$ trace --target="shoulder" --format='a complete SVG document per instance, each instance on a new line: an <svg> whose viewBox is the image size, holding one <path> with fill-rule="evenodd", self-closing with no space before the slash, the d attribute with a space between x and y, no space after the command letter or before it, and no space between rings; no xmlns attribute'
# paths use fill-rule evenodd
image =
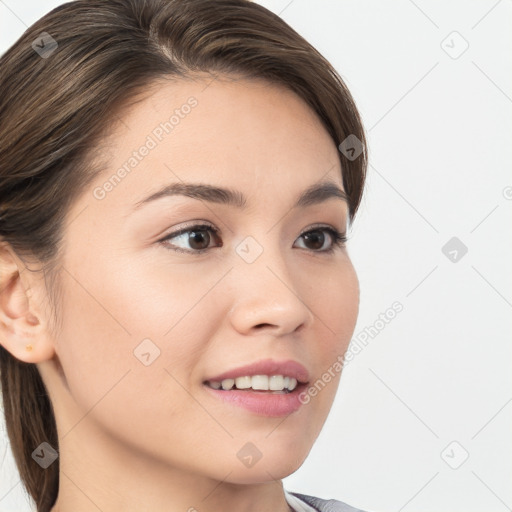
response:
<svg viewBox="0 0 512 512"><path fill-rule="evenodd" d="M351 506L343 502L333 499L328 500L315 497L294 492L288 492L288 497L290 495L312 507L313 510L320 512L366 512L359 509ZM310 510L309 508L304 510Z"/></svg>

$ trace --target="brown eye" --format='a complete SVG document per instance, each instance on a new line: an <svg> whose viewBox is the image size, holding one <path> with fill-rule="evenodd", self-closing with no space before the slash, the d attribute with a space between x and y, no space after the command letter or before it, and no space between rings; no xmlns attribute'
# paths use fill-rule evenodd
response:
<svg viewBox="0 0 512 512"><path fill-rule="evenodd" d="M322 249L326 237L324 233L319 230L314 230L316 231L311 231L303 235L303 238L306 244L306 245L310 244L309 248L316 250Z"/></svg>
<svg viewBox="0 0 512 512"><path fill-rule="evenodd" d="M188 227L169 234L159 241L170 249L179 252L192 253L194 254L204 252L210 248L212 239L216 238L219 239L218 230L210 225L201 224ZM212 232L214 236L211 235Z"/></svg>
<svg viewBox="0 0 512 512"><path fill-rule="evenodd" d="M343 247L347 239L346 234L342 233L331 227L326 226L313 229L302 233L299 238L303 240L306 246L305 248L314 252L325 253L332 253L335 249Z"/></svg>
<svg viewBox="0 0 512 512"><path fill-rule="evenodd" d="M189 236L188 242L193 249L199 250L207 248L209 246L210 238L208 231L204 230L192 230L188 232L193 235Z"/></svg>

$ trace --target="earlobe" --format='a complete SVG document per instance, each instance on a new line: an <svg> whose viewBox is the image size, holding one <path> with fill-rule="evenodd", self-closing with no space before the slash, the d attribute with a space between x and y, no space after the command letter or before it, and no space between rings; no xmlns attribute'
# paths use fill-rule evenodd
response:
<svg viewBox="0 0 512 512"><path fill-rule="evenodd" d="M4 245L0 245L0 344L16 358L26 363L36 363L52 358L54 354L53 344L46 329L45 320L35 308L36 304L30 293L32 286L40 286L41 284L26 268L21 260L14 255L13 250Z"/></svg>

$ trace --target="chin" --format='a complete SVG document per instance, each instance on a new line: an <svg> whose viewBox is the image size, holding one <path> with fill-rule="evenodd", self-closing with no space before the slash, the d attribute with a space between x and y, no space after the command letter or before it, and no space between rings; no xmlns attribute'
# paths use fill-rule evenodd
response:
<svg viewBox="0 0 512 512"><path fill-rule="evenodd" d="M267 446L258 453L255 449L253 454L247 456L243 453L232 471L227 480L228 481L235 484L251 484L264 483L282 479L297 471L303 463L307 456L311 447L297 447L297 444L294 445L276 446L274 450L271 444L267 443ZM247 453L251 453L251 449L247 449ZM225 473L221 476L225 477Z"/></svg>
<svg viewBox="0 0 512 512"><path fill-rule="evenodd" d="M282 461L278 464L270 463L264 464L261 460L251 468L238 468L232 472L225 481L234 484L243 484L247 485L252 484L259 484L271 482L283 479L294 473L299 468L302 463L298 464L291 463L287 464Z"/></svg>

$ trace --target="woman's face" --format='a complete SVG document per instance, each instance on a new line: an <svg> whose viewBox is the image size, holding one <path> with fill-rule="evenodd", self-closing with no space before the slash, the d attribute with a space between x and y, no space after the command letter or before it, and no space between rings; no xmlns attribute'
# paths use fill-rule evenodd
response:
<svg viewBox="0 0 512 512"><path fill-rule="evenodd" d="M342 174L337 148L313 112L294 93L263 81L215 79L159 84L152 96L125 112L104 153L109 165L71 207L65 229L59 300L60 327L53 340L57 359L39 365L54 402L64 459L67 447L88 446L84 457L118 456L118 460L129 461L131 456L207 477L234 483L261 482L285 477L301 465L323 425L333 401L340 373L331 369L346 350L356 322L359 298L358 281L346 249L337 245L329 230L345 233L349 206L340 195L316 193L296 204L303 192L327 182L343 191ZM297 397L330 370L331 379L304 405ZM277 390L214 390L220 385L231 386L230 377L241 377L234 385L264 387L267 382ZM185 194L158 193L168 187L178 185ZM300 381L292 393L279 391L285 384L293 388L293 377ZM211 191L208 187L229 189L230 193ZM184 187L201 184L204 188L194 191ZM267 379L251 375L284 376Z"/></svg>

